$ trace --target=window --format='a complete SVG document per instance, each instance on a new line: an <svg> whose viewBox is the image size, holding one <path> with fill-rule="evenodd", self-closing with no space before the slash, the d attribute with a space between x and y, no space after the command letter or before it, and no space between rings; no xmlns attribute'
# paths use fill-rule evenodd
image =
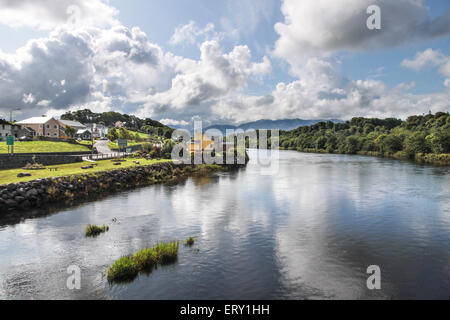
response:
<svg viewBox="0 0 450 320"><path fill-rule="evenodd" d="M50 133L47 133L47 136L50 136Z"/></svg>
<svg viewBox="0 0 450 320"><path fill-rule="evenodd" d="M54 136L57 136L57 133L54 133Z"/></svg>
<svg viewBox="0 0 450 320"><path fill-rule="evenodd" d="M2 125L2 129L5 130L5 125Z"/></svg>
<svg viewBox="0 0 450 320"><path fill-rule="evenodd" d="M50 129L50 125L47 124L46 127L48 129Z"/></svg>
<svg viewBox="0 0 450 320"><path fill-rule="evenodd" d="M54 125L54 129L58 129L58 125Z"/></svg>
<svg viewBox="0 0 450 320"><path fill-rule="evenodd" d="M39 128L42 129L43 127L42 123L40 126L39 124Z"/></svg>

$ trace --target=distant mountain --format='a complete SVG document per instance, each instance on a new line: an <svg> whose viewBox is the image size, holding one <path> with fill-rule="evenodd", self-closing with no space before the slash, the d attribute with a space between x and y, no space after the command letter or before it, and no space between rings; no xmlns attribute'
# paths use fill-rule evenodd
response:
<svg viewBox="0 0 450 320"><path fill-rule="evenodd" d="M253 129L256 130L273 130L277 129L287 131L295 129L299 127L313 125L319 122L330 121L337 123L344 122L341 120L333 119L329 120L325 119L314 120L294 119L285 119L281 120L260 120L252 122L244 123L237 125L213 125L208 127L203 130L216 129L224 133L225 133L227 129L241 129L245 131Z"/></svg>

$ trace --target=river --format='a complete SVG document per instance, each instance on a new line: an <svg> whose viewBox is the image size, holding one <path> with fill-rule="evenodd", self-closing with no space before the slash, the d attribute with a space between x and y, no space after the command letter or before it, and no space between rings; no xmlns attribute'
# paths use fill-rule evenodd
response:
<svg viewBox="0 0 450 320"><path fill-rule="evenodd" d="M181 184L173 186L158 185L125 192L12 225L0 224L0 299L391 299L450 298L450 168L419 165L396 160L359 156L299 153L294 151L280 151L279 170L272 175L263 175L256 154L263 151L250 150L251 161L245 169L231 173L219 173L209 178L191 178ZM131 284L110 285L102 273L118 258L159 241L182 240L191 235L197 240L192 248L181 246L177 263L159 268L148 275L142 275ZM375 264L381 269L381 290L369 290L366 285L367 267ZM71 290L66 285L69 266L78 266L81 271L81 290ZM83 237L86 224L105 224L110 226L110 231L94 239Z"/></svg>

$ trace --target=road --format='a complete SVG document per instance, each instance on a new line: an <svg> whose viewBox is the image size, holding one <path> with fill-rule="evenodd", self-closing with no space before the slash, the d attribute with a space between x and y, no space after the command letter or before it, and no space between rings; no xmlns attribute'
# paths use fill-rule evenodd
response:
<svg viewBox="0 0 450 320"><path fill-rule="evenodd" d="M97 150L99 154L110 154L114 153L113 151L109 149L108 144L109 141L107 140L98 140L94 145L94 146Z"/></svg>

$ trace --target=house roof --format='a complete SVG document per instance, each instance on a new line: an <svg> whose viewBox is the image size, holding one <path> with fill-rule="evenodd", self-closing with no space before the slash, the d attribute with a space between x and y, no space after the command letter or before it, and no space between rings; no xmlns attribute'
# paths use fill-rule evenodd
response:
<svg viewBox="0 0 450 320"><path fill-rule="evenodd" d="M48 121L52 119L52 117L33 117L17 122L16 124L22 125L33 124L44 124L48 122Z"/></svg>
<svg viewBox="0 0 450 320"><path fill-rule="evenodd" d="M87 132L91 133L90 130L86 129L81 129L77 131L77 134L83 134Z"/></svg>
<svg viewBox="0 0 450 320"><path fill-rule="evenodd" d="M85 128L87 127L83 124L77 121L63 120L58 120L66 126L77 127Z"/></svg>

